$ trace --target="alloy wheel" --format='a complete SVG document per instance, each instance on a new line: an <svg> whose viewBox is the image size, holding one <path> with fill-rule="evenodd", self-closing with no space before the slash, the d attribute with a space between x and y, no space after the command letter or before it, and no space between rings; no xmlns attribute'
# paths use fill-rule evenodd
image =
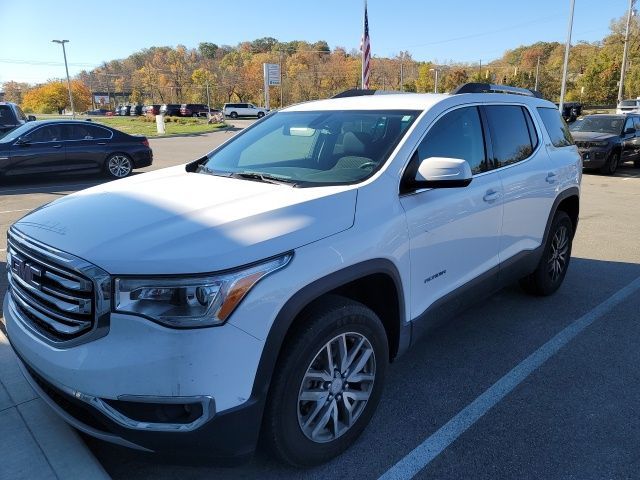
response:
<svg viewBox="0 0 640 480"><path fill-rule="evenodd" d="M562 224L556 231L552 240L548 263L548 272L552 281L556 282L560 277L567 265L569 245L569 236L567 227Z"/></svg>
<svg viewBox="0 0 640 480"><path fill-rule="evenodd" d="M132 169L131 162L129 158L123 155L114 155L109 159L108 164L108 168L111 175L117 178L123 178L129 175Z"/></svg>
<svg viewBox="0 0 640 480"><path fill-rule="evenodd" d="M333 441L348 431L354 424L365 408L372 392L376 371L375 355L371 343L364 335L354 332L349 332L338 335L324 345L316 355L306 371L299 390L297 406L298 423L305 436L314 442L323 443Z"/></svg>

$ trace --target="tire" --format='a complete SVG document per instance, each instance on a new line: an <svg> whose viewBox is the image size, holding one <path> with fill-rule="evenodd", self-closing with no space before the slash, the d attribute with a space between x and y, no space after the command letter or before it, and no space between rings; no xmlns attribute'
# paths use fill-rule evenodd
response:
<svg viewBox="0 0 640 480"><path fill-rule="evenodd" d="M234 119L236 119L238 116L237 112L233 111L235 112L231 112L229 116Z"/></svg>
<svg viewBox="0 0 640 480"><path fill-rule="evenodd" d="M193 112L192 117L198 117L198 113L194 113Z"/></svg>
<svg viewBox="0 0 640 480"><path fill-rule="evenodd" d="M605 165L600 170L602 174L609 175L614 175L620 162L620 151L613 151L610 155Z"/></svg>
<svg viewBox="0 0 640 480"><path fill-rule="evenodd" d="M544 249L542 257L535 271L528 276L520 280L521 287L528 293L540 296L547 296L552 294L559 288L563 281L569 266L571 256L573 233L573 224L567 213L559 210L554 217Z"/></svg>
<svg viewBox="0 0 640 480"><path fill-rule="evenodd" d="M128 155L121 153L115 153L108 157L105 163L105 172L109 177L117 179L124 178L131 174L133 167L133 163L131 159Z"/></svg>
<svg viewBox="0 0 640 480"><path fill-rule="evenodd" d="M257 117L259 119L263 117L264 117L265 114L262 112L258 112Z"/></svg>
<svg viewBox="0 0 640 480"><path fill-rule="evenodd" d="M381 321L373 311L360 303L338 296L325 296L305 312L301 327L290 336L282 351L272 380L263 423L263 443L279 460L294 466L309 466L323 463L345 451L358 437L366 427L375 411L382 392L389 358L386 334ZM342 364L341 369L330 373L329 351L335 365ZM353 356L345 368L340 359L347 361Z"/></svg>

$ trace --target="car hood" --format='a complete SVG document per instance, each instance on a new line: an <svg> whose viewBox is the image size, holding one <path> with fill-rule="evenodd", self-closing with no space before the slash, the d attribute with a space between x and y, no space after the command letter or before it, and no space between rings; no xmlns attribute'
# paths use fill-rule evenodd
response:
<svg viewBox="0 0 640 480"><path fill-rule="evenodd" d="M595 132L583 131L571 131L572 138L577 141L601 141L613 139L620 136L614 134L608 133Z"/></svg>
<svg viewBox="0 0 640 480"><path fill-rule="evenodd" d="M348 229L353 225L358 190L353 186L302 188L186 172L183 166L152 172L105 184L75 193L53 202L25 216L15 224L15 228L38 241L80 257L113 274L166 274L211 272L235 267L268 258Z"/></svg>

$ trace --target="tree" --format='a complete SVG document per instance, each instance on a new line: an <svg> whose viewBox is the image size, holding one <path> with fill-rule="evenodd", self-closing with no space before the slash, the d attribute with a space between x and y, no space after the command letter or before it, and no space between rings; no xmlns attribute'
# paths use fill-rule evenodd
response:
<svg viewBox="0 0 640 480"><path fill-rule="evenodd" d="M200 42L198 48L201 55L205 58L212 60L216 58L216 53L218 52L219 48L217 44L208 42Z"/></svg>
<svg viewBox="0 0 640 480"><path fill-rule="evenodd" d="M62 113L64 109L70 110L67 83L60 81L51 81L31 90L24 95L22 106L26 111L40 113ZM81 82L75 80L71 82L71 87L75 109L79 112L87 110L91 104L91 97L89 89Z"/></svg>
<svg viewBox="0 0 640 480"><path fill-rule="evenodd" d="M4 96L4 100L8 102L12 102L17 104L21 104L22 102L23 95L28 92L31 87L28 83L11 81L3 83Z"/></svg>

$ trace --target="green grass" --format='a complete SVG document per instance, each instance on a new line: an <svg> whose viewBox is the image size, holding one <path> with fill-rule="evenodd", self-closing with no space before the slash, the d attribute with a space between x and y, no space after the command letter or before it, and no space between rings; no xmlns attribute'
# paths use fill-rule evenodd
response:
<svg viewBox="0 0 640 480"><path fill-rule="evenodd" d="M107 125L129 134L151 137L164 136L157 133L155 118L137 117L105 117L101 116L89 117L80 114L76 119L84 119L91 118L93 122ZM225 123L207 124L206 119L201 118L165 117L165 135L186 134L194 134L212 132L227 126ZM56 115L43 115L41 114L36 116L40 120L58 118L70 119L68 116L63 117Z"/></svg>

